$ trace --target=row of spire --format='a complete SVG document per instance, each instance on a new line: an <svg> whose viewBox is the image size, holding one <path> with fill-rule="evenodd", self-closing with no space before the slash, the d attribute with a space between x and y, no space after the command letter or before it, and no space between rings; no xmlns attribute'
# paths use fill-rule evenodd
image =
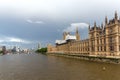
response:
<svg viewBox="0 0 120 80"><path fill-rule="evenodd" d="M118 16L117 11L115 11L114 18L116 20L118 20ZM108 19L106 15L105 20L105 24L108 24Z"/></svg>
<svg viewBox="0 0 120 80"><path fill-rule="evenodd" d="M118 20L118 16L117 11L115 11L114 18L116 20ZM108 23L108 19L106 15L105 20L105 25L109 24ZM95 20L94 25L95 29L97 27L96 22ZM102 29L103 27L103 22L101 25ZM90 24L89 26L89 31L90 29Z"/></svg>
<svg viewBox="0 0 120 80"><path fill-rule="evenodd" d="M78 29L78 27L76 27L76 36L77 40L80 40L80 35ZM118 21L118 18L117 11L115 11L114 18L114 20ZM68 32L64 32L63 35L63 40L65 40L66 35L71 34ZM108 19L106 15L105 20L105 25L109 24L108 23ZM94 24L94 28L96 28L97 27L96 22L95 20ZM103 22L101 25L102 30L104 27ZM90 29L90 24L89 26L89 31Z"/></svg>

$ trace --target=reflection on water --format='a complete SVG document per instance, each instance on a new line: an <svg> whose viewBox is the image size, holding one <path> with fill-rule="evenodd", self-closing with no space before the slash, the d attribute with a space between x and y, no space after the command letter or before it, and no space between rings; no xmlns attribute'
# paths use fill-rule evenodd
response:
<svg viewBox="0 0 120 80"><path fill-rule="evenodd" d="M0 56L0 80L120 80L120 65L118 64L112 64L96 62L87 61L74 59L61 57L52 56L48 56L39 54L15 54L13 55L8 55ZM102 69L105 68L104 70Z"/></svg>

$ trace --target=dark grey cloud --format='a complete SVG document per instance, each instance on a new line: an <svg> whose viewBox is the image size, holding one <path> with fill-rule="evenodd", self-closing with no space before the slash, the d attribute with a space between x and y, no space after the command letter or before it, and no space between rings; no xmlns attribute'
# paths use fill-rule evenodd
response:
<svg viewBox="0 0 120 80"><path fill-rule="evenodd" d="M118 14L120 14L120 10L119 5L120 1L106 0L38 0L32 0L28 2L28 0L19 0L21 1L16 0L12 1L8 0L1 0L0 3L0 38L2 34L2 36L6 36L11 38L20 39L33 42L34 43L28 44L26 46L32 45L30 46L34 46L39 42L45 46L48 43L53 43L54 45L54 41L57 39L61 39L63 30L67 29L72 23L86 23L91 25L92 26L95 20L97 23L97 25L99 25L103 22L104 24L104 19L106 15L110 19L114 17L114 13L117 9ZM84 30L80 29L79 30L82 39L83 39L87 37L88 31L86 27ZM10 46L10 43L7 42L2 44L9 44ZM22 45L25 45L25 44L22 43ZM71 33L74 34L74 32ZM2 40L2 39L0 40L1 42Z"/></svg>

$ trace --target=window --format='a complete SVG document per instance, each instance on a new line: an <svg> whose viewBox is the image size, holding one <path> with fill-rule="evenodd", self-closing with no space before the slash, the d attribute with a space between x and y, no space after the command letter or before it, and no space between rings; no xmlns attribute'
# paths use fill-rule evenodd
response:
<svg viewBox="0 0 120 80"><path fill-rule="evenodd" d="M109 30L110 35L111 34L113 30L112 29L111 27Z"/></svg>
<svg viewBox="0 0 120 80"><path fill-rule="evenodd" d="M106 51L106 46L104 46L104 51Z"/></svg>
<svg viewBox="0 0 120 80"><path fill-rule="evenodd" d="M120 44L119 46L119 52L120 50Z"/></svg>
<svg viewBox="0 0 120 80"><path fill-rule="evenodd" d="M112 46L110 46L110 51L114 51L114 47Z"/></svg>
<svg viewBox="0 0 120 80"><path fill-rule="evenodd" d="M109 40L110 43L112 43L112 37L110 37Z"/></svg>
<svg viewBox="0 0 120 80"><path fill-rule="evenodd" d="M104 44L106 44L106 39L104 39Z"/></svg>
<svg viewBox="0 0 120 80"><path fill-rule="evenodd" d="M92 45L92 51L94 51L94 47Z"/></svg>
<svg viewBox="0 0 120 80"><path fill-rule="evenodd" d="M120 36L119 38L119 45L120 43Z"/></svg>
<svg viewBox="0 0 120 80"><path fill-rule="evenodd" d="M97 47L97 48L99 52L99 47Z"/></svg>
<svg viewBox="0 0 120 80"><path fill-rule="evenodd" d="M102 39L100 39L100 44L102 44Z"/></svg>
<svg viewBox="0 0 120 80"><path fill-rule="evenodd" d="M102 45L101 47L101 52L102 50Z"/></svg>
<svg viewBox="0 0 120 80"><path fill-rule="evenodd" d="M97 44L99 44L99 39L97 39Z"/></svg>

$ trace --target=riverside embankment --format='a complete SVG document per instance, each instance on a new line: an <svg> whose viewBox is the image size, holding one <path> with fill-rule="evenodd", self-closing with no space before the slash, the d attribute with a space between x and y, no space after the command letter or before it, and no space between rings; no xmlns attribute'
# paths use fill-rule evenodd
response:
<svg viewBox="0 0 120 80"><path fill-rule="evenodd" d="M120 62L120 56L110 56L96 55L88 55L74 54L70 54L56 53L46 53L49 55L59 56L73 58L80 59L92 61L97 61L101 62L112 63L119 64Z"/></svg>

